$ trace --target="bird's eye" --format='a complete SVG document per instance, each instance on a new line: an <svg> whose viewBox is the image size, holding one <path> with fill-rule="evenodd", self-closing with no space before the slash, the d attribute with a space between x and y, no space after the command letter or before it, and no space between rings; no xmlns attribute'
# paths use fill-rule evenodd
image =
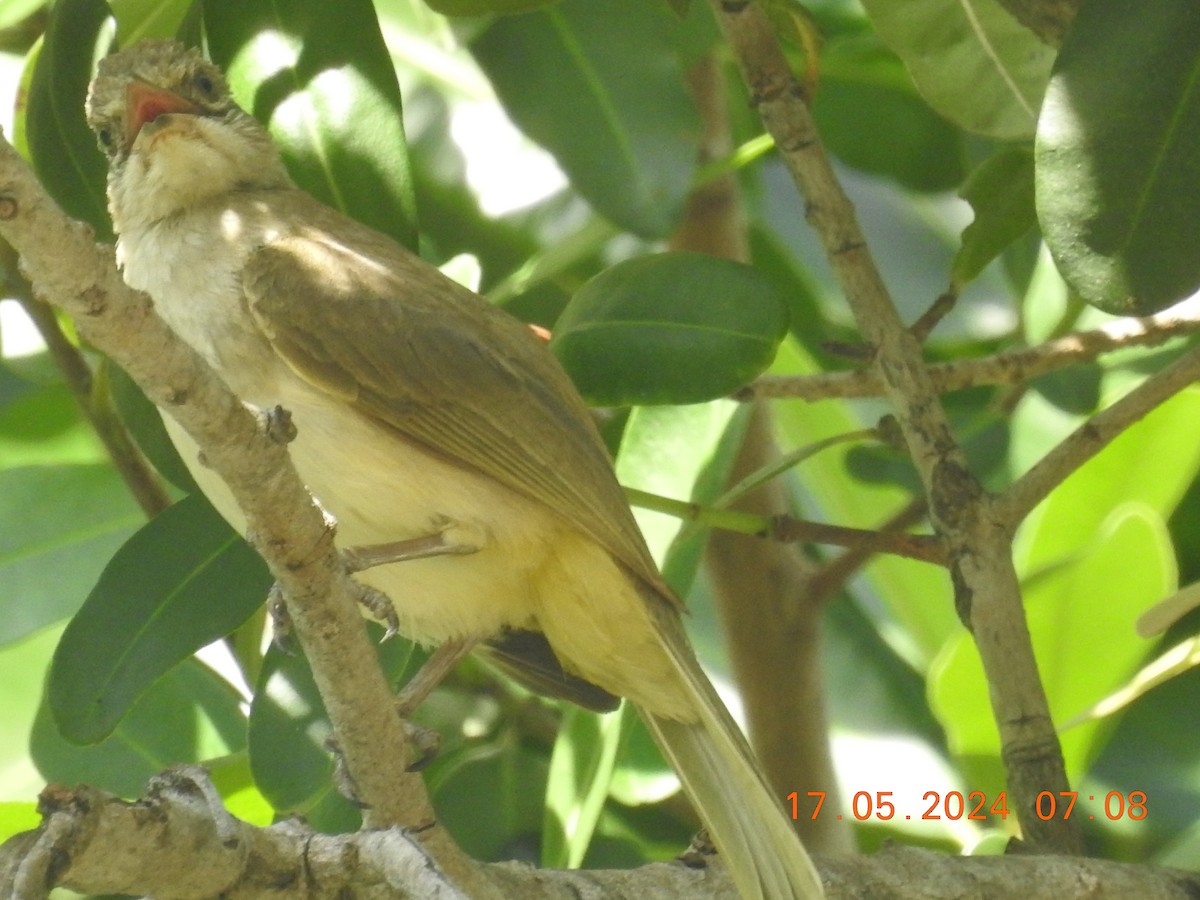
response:
<svg viewBox="0 0 1200 900"><path fill-rule="evenodd" d="M195 76L194 80L194 84L205 96L212 96L215 92L215 86L211 78L207 74L200 73Z"/></svg>
<svg viewBox="0 0 1200 900"><path fill-rule="evenodd" d="M106 149L112 147L112 135L110 130L106 128L98 130L98 138L100 142Z"/></svg>

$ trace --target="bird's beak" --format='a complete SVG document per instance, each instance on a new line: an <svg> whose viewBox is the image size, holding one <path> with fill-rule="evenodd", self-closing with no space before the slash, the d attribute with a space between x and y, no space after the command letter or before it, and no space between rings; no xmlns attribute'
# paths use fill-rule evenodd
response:
<svg viewBox="0 0 1200 900"><path fill-rule="evenodd" d="M199 114L203 111L199 106L171 92L134 79L127 88L126 125L126 146L131 145L143 126L155 120L160 116L175 113Z"/></svg>

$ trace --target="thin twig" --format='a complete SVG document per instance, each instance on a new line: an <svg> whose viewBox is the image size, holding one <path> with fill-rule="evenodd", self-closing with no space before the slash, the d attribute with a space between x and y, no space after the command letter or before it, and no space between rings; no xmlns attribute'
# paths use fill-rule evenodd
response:
<svg viewBox="0 0 1200 900"><path fill-rule="evenodd" d="M785 543L806 542L862 549L866 554L887 553L944 566L946 557L939 540L933 536L882 532L803 520L784 515L767 516L735 510L722 509L664 497L635 489L625 488L626 496L633 505L674 516L678 518L728 532L769 539Z"/></svg>
<svg viewBox="0 0 1200 900"><path fill-rule="evenodd" d="M1011 349L975 359L964 359L932 364L927 367L934 389L941 394L982 385L1019 384L1063 367L1092 361L1104 354L1132 347L1160 345L1168 340L1200 331L1200 314L1193 305L1184 311L1168 310L1151 316L1122 318L1092 330L1066 335L1034 347ZM885 393L883 383L873 369L798 376L766 376L740 389L733 399L748 401L771 398L794 398L811 400L881 396Z"/></svg>
<svg viewBox="0 0 1200 900"><path fill-rule="evenodd" d="M1123 397L1093 416L1052 449L995 501L996 512L1008 527L1014 528L1065 479L1098 453L1123 431L1152 411L1172 396L1200 379L1200 347L1195 347L1165 368L1151 376Z"/></svg>
<svg viewBox="0 0 1200 900"><path fill-rule="evenodd" d="M864 566L878 551L865 542L849 548L825 562L812 578L809 585L812 602L823 604L832 599L845 585L854 573ZM927 508L924 498L914 498L886 522L877 532L882 539L893 539L899 536L913 538L917 536L905 535L906 530L927 518ZM938 543L937 548L939 559L928 560L942 565L946 564L945 551ZM931 536L925 536L921 539L932 542L937 540Z"/></svg>

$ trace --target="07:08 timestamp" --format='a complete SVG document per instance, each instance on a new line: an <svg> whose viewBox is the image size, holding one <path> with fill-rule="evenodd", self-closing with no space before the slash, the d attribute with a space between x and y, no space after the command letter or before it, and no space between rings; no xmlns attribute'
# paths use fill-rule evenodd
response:
<svg viewBox="0 0 1200 900"><path fill-rule="evenodd" d="M1010 812L1007 803L1007 792L1002 791L990 801L983 791L972 791L966 794L953 790L948 792L926 791L921 800L929 805L916 818L923 820L955 820L986 821L990 817L1007 818ZM898 817L892 791L858 791L853 796L849 807L854 819L864 821L872 818L883 821ZM1139 821L1147 817L1147 798L1145 792L1136 790L1126 793L1111 791L1103 796L1103 816L1110 820L1127 819ZM1070 819L1080 795L1074 791L1041 791L1036 798L1036 815L1044 821L1056 818ZM826 791L807 791L807 797L813 802L810 818L816 820L826 800ZM793 820L802 814L800 793L793 791L786 796ZM1092 801L1099 799L1095 795L1088 795L1085 800ZM910 821L915 815L907 814L901 817Z"/></svg>

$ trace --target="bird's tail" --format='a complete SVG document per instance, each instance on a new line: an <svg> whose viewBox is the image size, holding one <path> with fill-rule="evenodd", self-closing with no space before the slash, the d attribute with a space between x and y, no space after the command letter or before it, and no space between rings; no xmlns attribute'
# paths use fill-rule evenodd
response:
<svg viewBox="0 0 1200 900"><path fill-rule="evenodd" d="M820 877L756 762L747 743L692 654L679 629L667 626L663 631L664 644L693 702L696 720L687 722L664 718L642 710L642 716L684 784L684 788L696 806L743 900L813 900L824 896Z"/></svg>

